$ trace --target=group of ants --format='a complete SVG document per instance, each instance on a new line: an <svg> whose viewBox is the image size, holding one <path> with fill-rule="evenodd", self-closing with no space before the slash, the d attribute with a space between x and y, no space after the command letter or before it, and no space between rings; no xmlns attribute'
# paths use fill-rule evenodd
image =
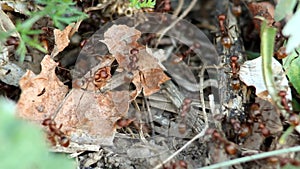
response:
<svg viewBox="0 0 300 169"><path fill-rule="evenodd" d="M260 111L260 107L259 103L253 103L249 108L249 115L246 122L241 124L241 122L234 119L230 119L230 122L233 127L238 138L242 139L248 137L251 133L251 127L254 123L258 123L261 134L265 137L269 137L271 132L267 129L265 125ZM42 125L48 127L47 133L47 137L50 143L54 146L58 144L64 147L68 147L70 144L70 139L65 132L61 131L62 124L58 125L53 118L47 118L42 121ZM225 152L229 155L233 156L237 156L239 152L237 145L225 138L224 138L223 134L215 129L209 129L205 132L212 137L218 145L224 148ZM231 90L239 90L240 85L240 81L238 76L239 66L238 60L239 60L237 55L230 56L231 80ZM226 15L220 14L218 17L218 22L221 35L221 43L223 47L228 49L231 47L232 43L231 39L228 34L226 26ZM299 116L291 111L289 102L286 98L287 93L285 91L281 91L277 94L281 97L281 105L286 111L290 113L289 120L290 125L297 126L299 123ZM185 98L179 114L181 121L179 126L178 124L178 130L180 133L184 133L186 128L186 124L184 123L185 115L189 112L189 108L191 103L191 99ZM289 163L296 166L300 166L300 162L294 159L285 158L277 157L273 157L266 160L272 163L280 163L281 167ZM163 169L182 168L187 168L188 164L183 160L177 160L163 165ZM134 121L125 117L120 119L114 124L119 128L127 127ZM239 0L234 0L233 3L232 12L235 16L239 16L242 12ZM172 10L171 9L170 1L166 0L162 0L161 3L162 7L161 8L164 12ZM179 56L181 61L185 59L193 50L198 45L192 45L190 48Z"/></svg>

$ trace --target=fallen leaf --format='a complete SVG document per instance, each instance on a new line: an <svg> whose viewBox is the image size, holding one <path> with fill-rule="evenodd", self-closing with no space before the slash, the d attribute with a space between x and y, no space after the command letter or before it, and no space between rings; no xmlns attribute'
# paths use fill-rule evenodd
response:
<svg viewBox="0 0 300 169"><path fill-rule="evenodd" d="M270 97L267 91L267 89L264 82L262 67L262 61L261 57L258 57L258 58L244 62L244 64L240 67L239 76L241 80L242 81L248 86L254 86L256 89L256 95L261 98L266 100L270 100ZM291 93L291 89L289 88L288 81L283 70L282 66L276 59L272 58L272 68L274 77L276 77L278 85L279 86L281 87L280 91L281 90L287 91L287 99L291 100L292 98Z"/></svg>
<svg viewBox="0 0 300 169"><path fill-rule="evenodd" d="M22 91L20 98L17 105L18 111L18 115L23 118L28 119L40 123L44 119L51 116L55 112L57 107L63 99L69 88L63 84L57 77L55 74L55 69L58 64L51 59L49 55L46 55L41 63L42 69L41 73L39 75L35 75L32 71L28 70L27 71L20 81L20 87Z"/></svg>
<svg viewBox="0 0 300 169"><path fill-rule="evenodd" d="M65 100L63 105L61 109L56 116L55 121L59 124L63 124L62 130L68 131L72 141L81 144L92 144L109 145L113 145L113 141L116 127L115 122L119 119L127 116L127 112L129 108L130 99L129 95L129 91L119 91L103 93L88 92L80 89L72 89L69 97Z"/></svg>
<svg viewBox="0 0 300 169"><path fill-rule="evenodd" d="M74 32L76 32L78 29L81 22L77 22L76 24L73 23L69 25L62 31L58 29L54 29L55 46L51 54L51 56L52 58L56 56L59 52L63 51L69 44L70 40L69 38L73 36Z"/></svg>
<svg viewBox="0 0 300 169"><path fill-rule="evenodd" d="M100 41L106 44L108 48L110 53L115 57L118 63L120 68L129 72L132 72L134 76L132 81L135 85L137 89L137 95L143 90L144 95L148 96L160 90L160 85L170 79L163 71L164 67L162 67L156 55L155 57L151 51L144 46L139 44L137 41L141 36L141 32L133 28L131 28L125 25L112 25L104 34L104 40Z"/></svg>

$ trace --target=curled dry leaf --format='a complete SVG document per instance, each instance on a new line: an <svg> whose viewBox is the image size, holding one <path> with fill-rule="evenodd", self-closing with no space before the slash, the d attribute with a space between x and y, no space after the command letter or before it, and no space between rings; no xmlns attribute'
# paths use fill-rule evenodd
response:
<svg viewBox="0 0 300 169"><path fill-rule="evenodd" d="M41 63L42 69L41 73L39 75L35 75L32 71L28 70L25 74L20 81L20 87L22 91L20 98L17 105L18 109L18 115L23 118L38 122L39 123L44 119L48 117L53 113L54 113L58 105L60 104L68 90L68 87L63 84L57 77L55 74L55 69L58 64L51 59L49 55L46 55Z"/></svg>
<svg viewBox="0 0 300 169"><path fill-rule="evenodd" d="M69 44L70 40L68 39L78 30L79 24L82 22L79 22L75 24L73 23L69 25L62 31L58 29L54 29L55 45L55 46L51 54L52 58L56 56L59 52L63 51Z"/></svg>
<svg viewBox="0 0 300 169"><path fill-rule="evenodd" d="M104 34L104 40L101 41L106 44L108 48L110 53L113 54L117 61L120 69L133 73L134 77L132 82L136 85L136 94L140 93L143 88L143 93L148 96L160 90L160 84L161 84L170 79L163 71L163 68L160 66L159 61L152 53L149 53L145 46L141 45L136 41L141 37L141 32L133 28L129 27L125 25L112 25Z"/></svg>
<svg viewBox="0 0 300 169"><path fill-rule="evenodd" d="M242 81L248 86L254 86L256 89L256 95L261 98L266 100L270 100L270 97L268 93L263 79L262 68L262 62L261 57L258 57L258 58L244 62L244 63L240 68L240 73L239 71L241 81ZM289 88L288 81L282 68L282 66L276 59L272 58L272 67L274 78L277 79L277 85L281 88L277 91L282 90L287 91L287 99L291 100L292 98L291 93L291 89Z"/></svg>

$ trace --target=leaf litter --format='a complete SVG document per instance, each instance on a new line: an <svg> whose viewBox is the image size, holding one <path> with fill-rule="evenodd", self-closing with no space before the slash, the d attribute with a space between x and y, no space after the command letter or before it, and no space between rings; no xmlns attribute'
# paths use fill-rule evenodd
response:
<svg viewBox="0 0 300 169"><path fill-rule="evenodd" d="M57 124L63 124L61 129L68 134L72 142L79 144L89 144L112 145L116 129L116 121L122 118L126 118L130 102L141 92L148 96L160 90L159 85L171 78L165 75L156 58L151 54L147 52L146 47L137 43L137 39L141 36L141 33L133 28L128 27L124 25L114 25L105 32L103 41L108 47L112 57L107 57L98 65L91 70L81 79L74 80L75 86L67 95L68 89L55 75L55 69L57 65L47 54L41 63L42 69L40 75L34 75L30 70L22 77L20 84L22 91L21 97L18 103L19 116L33 121L40 124L43 119L50 117L54 119ZM119 70L128 71L133 74L132 82L136 86L136 90L133 96L129 90L101 92L101 88L111 81L110 67L115 58L119 65ZM63 37L60 41L56 40L57 46L61 46L59 52L67 45L68 40L67 36L71 29L67 27L60 36L56 36L56 39ZM112 41L121 34L126 36L119 41ZM135 56L135 59L130 58Z"/></svg>

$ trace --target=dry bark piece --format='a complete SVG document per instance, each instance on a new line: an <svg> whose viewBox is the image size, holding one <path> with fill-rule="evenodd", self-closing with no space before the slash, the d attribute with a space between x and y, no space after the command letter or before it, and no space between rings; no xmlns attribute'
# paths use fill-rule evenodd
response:
<svg viewBox="0 0 300 169"><path fill-rule="evenodd" d="M163 71L164 68L160 66L159 61L153 54L154 53L148 51L145 46L138 44L137 41L141 36L141 32L133 28L129 27L125 25L112 25L104 34L104 40L101 41L106 44L108 48L110 53L114 55L118 63L120 68L129 72L132 72L134 75L132 82L136 85L136 94L140 93L143 88L143 93L148 96L160 90L160 85L170 79Z"/></svg>
<svg viewBox="0 0 300 169"><path fill-rule="evenodd" d="M63 84L57 77L55 74L55 69L58 64L51 59L49 55L46 55L41 63L42 69L41 73L39 75L35 75L32 71L28 70L25 75L21 78L20 83L20 87L22 91L20 98L17 105L18 107L18 115L23 118L38 122L39 123L44 119L50 116L55 111L57 107L63 99L69 88Z"/></svg>

